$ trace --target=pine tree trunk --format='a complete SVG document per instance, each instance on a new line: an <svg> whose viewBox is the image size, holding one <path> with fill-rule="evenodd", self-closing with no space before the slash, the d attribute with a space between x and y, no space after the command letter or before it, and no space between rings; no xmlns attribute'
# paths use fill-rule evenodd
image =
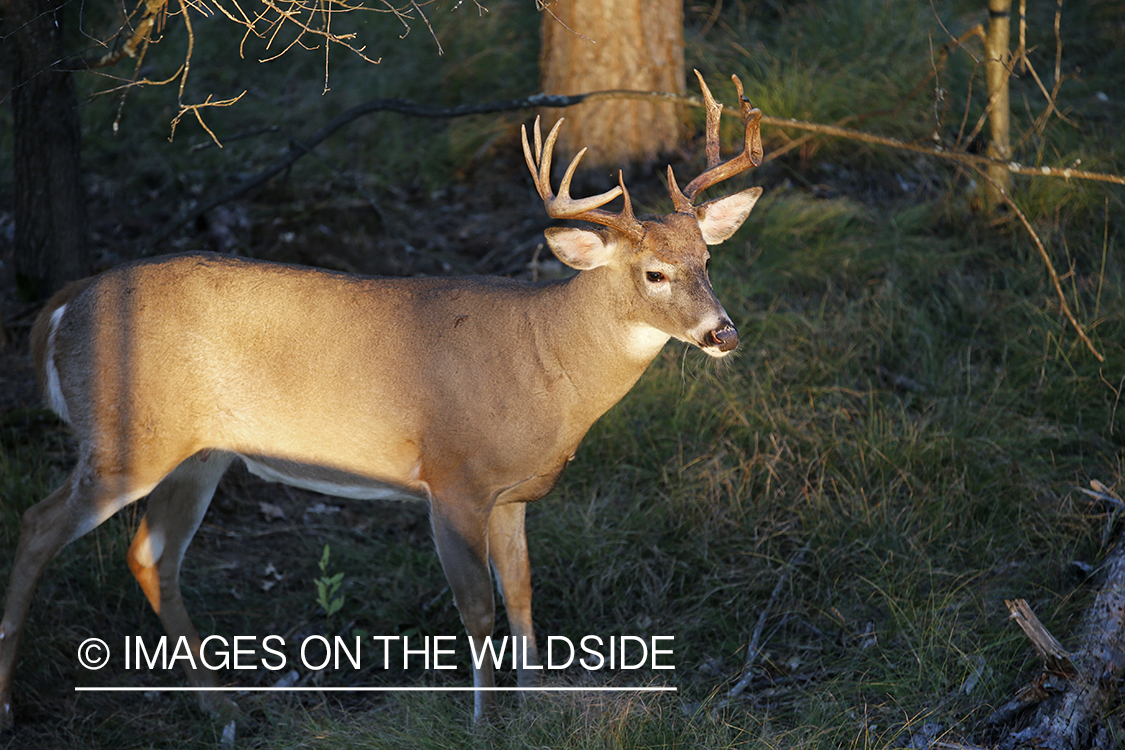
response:
<svg viewBox="0 0 1125 750"><path fill-rule="evenodd" d="M87 275L90 271L85 197L80 164L81 133L73 75L58 65L65 56L62 41L62 0L4 0L9 64L13 74L11 98L14 116L15 258L16 279L23 297L42 298L68 281Z"/></svg>
<svg viewBox="0 0 1125 750"><path fill-rule="evenodd" d="M685 86L683 26L683 0L557 0L546 3L542 18L542 50L540 66L543 91L549 94L572 94L611 89L649 90L684 93ZM684 132L684 112L674 104L631 100L616 100L581 104L564 110L546 110L543 114L546 127L564 115L567 120L556 149L558 162L567 163L581 147L589 147L582 166L616 171L631 164L646 167L678 145Z"/></svg>

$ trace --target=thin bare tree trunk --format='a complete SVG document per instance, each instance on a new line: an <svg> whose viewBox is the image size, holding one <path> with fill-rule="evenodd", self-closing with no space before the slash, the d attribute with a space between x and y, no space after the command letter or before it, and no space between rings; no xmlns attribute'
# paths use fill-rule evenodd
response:
<svg viewBox="0 0 1125 750"><path fill-rule="evenodd" d="M990 157L1006 161L1011 160L1009 83L1011 68L1010 35L1010 20L1011 0L989 0L989 25L986 46L986 75L990 109L989 114L990 138L987 152ZM988 167L988 173L996 185L985 185L985 193L990 209L1001 203L995 194L998 189L1008 193L1011 183L1010 172L1002 166L996 165Z"/></svg>
<svg viewBox="0 0 1125 750"><path fill-rule="evenodd" d="M542 18L541 80L545 94L573 94L606 89L625 89L685 93L683 22L683 0L557 0L546 3ZM568 160L583 147L590 148L582 163L586 167L646 166L676 147L684 133L684 110L671 103L631 100L588 102L566 111L567 124L562 131L558 148L559 160ZM564 114L561 110L546 110L543 117L548 126Z"/></svg>

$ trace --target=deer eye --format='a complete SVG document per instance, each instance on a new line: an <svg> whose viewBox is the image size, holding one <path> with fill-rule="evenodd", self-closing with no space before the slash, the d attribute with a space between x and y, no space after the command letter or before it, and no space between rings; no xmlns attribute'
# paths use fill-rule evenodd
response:
<svg viewBox="0 0 1125 750"><path fill-rule="evenodd" d="M705 261L705 271L709 271L711 264L711 259L709 256Z"/></svg>
<svg viewBox="0 0 1125 750"><path fill-rule="evenodd" d="M666 281L667 277L662 273L658 271L648 271L645 275L647 280L651 283L658 283Z"/></svg>

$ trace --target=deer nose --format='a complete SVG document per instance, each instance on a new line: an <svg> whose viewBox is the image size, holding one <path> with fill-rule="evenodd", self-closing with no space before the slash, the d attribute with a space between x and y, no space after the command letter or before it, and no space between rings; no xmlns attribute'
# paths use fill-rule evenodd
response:
<svg viewBox="0 0 1125 750"><path fill-rule="evenodd" d="M731 323L727 322L709 333L710 343L718 348L721 352L729 352L737 347L739 340L737 331Z"/></svg>

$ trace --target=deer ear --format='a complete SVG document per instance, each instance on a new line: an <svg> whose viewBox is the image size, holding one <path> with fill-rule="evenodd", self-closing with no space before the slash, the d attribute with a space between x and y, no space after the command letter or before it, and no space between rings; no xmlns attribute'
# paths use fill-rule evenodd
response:
<svg viewBox="0 0 1125 750"><path fill-rule="evenodd" d="M547 228L545 234L548 244L557 258L567 265L579 270L586 270L606 265L615 253L616 246L612 239L608 238L601 232L575 228Z"/></svg>
<svg viewBox="0 0 1125 750"><path fill-rule="evenodd" d="M756 187L738 193L709 201L696 208L696 216L706 244L711 245L719 244L729 238L740 227L763 192L762 187Z"/></svg>

